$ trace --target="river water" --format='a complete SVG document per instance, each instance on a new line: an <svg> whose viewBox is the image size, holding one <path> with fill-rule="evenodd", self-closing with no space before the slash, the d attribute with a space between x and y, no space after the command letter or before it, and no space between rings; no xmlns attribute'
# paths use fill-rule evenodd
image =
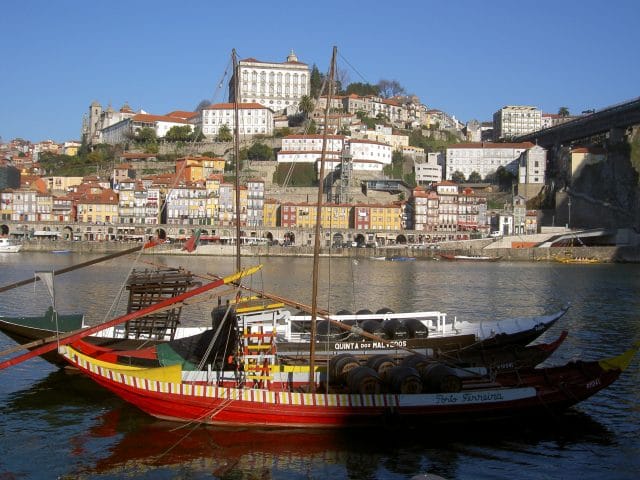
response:
<svg viewBox="0 0 640 480"><path fill-rule="evenodd" d="M44 478L277 479L406 479L431 472L447 479L637 479L640 473L640 355L612 386L560 416L549 417L547 422L515 422L497 427L468 425L454 429L403 431L330 432L285 430L267 431L196 428L158 421L131 407L82 376L61 371L37 358L0 373L0 479ZM456 263L432 261L395 262L323 258L320 281L320 307L334 311L345 309L439 310L468 321L546 313L571 303L570 311L542 338L551 340L566 328L570 336L547 363L563 363L575 358L593 359L616 355L640 340L640 266L627 264L567 265L544 263ZM56 303L60 313L84 312L90 325L123 312L126 302L115 300L131 268L151 268L149 263L182 266L196 273L232 273L235 264L232 258L159 256L116 259L56 277ZM306 302L310 301L311 263L309 258L244 259L245 266L261 261L265 267L251 279L251 286ZM34 271L61 269L96 257L78 254L25 253L0 255L0 286L33 276ZM0 294L0 314L40 315L51 303L40 281L37 286L22 287ZM207 324L210 305L197 305L184 312L183 323ZM0 333L0 350L13 345L12 341Z"/></svg>

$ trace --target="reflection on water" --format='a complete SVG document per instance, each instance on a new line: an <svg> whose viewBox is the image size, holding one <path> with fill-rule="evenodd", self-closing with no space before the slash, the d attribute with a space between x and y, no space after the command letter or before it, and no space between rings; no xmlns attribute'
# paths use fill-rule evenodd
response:
<svg viewBox="0 0 640 480"><path fill-rule="evenodd" d="M552 417L540 422L514 422L498 427L468 425L463 428L413 431L320 432L235 430L177 425L154 420L102 390L86 378L59 371L37 358L0 374L0 471L3 478L55 477L70 478L275 478L282 479L315 478L406 478L429 471L449 479L502 478L553 478L582 477L634 479L640 468L640 389L640 358L612 386L565 415ZM555 265L539 263L512 263L464 264L427 261L397 262L322 258L321 277L332 279L320 285L320 305L331 310L389 307L396 311L439 310L466 321L540 314L571 302L572 308L545 337L554 339L561 329L569 329L569 337L548 362L559 363L579 357L590 359L616 354L640 339L640 276L636 265ZM132 265L130 259L119 259L56 277L57 304L61 312L83 311L91 324L103 321ZM251 279L250 286L309 303L311 266L308 258L244 259L245 266L262 260L265 268ZM1 259L0 285L32 277L34 270L57 269L94 258L86 255L20 254ZM0 294L0 314L40 314L49 304L41 286L28 286ZM144 256L142 260L189 268L195 273L229 274L234 268L233 258ZM197 324L209 321L209 307L199 306L184 313L183 322ZM13 344L0 333L0 350ZM114 310L124 309L121 301Z"/></svg>

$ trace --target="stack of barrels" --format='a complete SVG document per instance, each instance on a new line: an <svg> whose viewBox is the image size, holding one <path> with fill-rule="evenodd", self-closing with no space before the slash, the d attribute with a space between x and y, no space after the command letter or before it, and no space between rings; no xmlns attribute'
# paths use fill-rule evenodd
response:
<svg viewBox="0 0 640 480"><path fill-rule="evenodd" d="M387 393L415 394L422 393L450 393L459 392L462 388L462 380L455 370L449 366L417 354L407 356L396 362L391 356L382 354L372 356L364 362L360 362L356 357L350 354L339 354L330 359L328 369L329 383L335 387L344 388L350 393L370 394Z"/></svg>

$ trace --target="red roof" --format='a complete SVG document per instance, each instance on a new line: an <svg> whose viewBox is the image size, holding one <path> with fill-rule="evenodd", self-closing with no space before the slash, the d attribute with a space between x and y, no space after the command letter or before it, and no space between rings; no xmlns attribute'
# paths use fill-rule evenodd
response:
<svg viewBox="0 0 640 480"><path fill-rule="evenodd" d="M149 122L148 123L161 121L166 122L187 124L187 122L179 118L175 117L169 117L160 115L144 114L137 114L132 117L133 121Z"/></svg>

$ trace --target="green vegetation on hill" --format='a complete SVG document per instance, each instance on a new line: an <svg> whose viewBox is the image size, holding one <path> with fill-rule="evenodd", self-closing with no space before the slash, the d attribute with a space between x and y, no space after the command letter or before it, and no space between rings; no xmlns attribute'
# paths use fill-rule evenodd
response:
<svg viewBox="0 0 640 480"><path fill-rule="evenodd" d="M425 149L426 152L444 151L449 145L459 143L459 139L453 133L445 131L433 132L438 134L436 135L428 136L423 134L422 129L411 131L409 137L409 145Z"/></svg>
<svg viewBox="0 0 640 480"><path fill-rule="evenodd" d="M273 178L273 183L283 186L290 173L290 177L285 186L302 187L308 187L317 186L317 175L315 167L313 164L291 163L283 163L278 164ZM291 173L288 172L292 169Z"/></svg>

